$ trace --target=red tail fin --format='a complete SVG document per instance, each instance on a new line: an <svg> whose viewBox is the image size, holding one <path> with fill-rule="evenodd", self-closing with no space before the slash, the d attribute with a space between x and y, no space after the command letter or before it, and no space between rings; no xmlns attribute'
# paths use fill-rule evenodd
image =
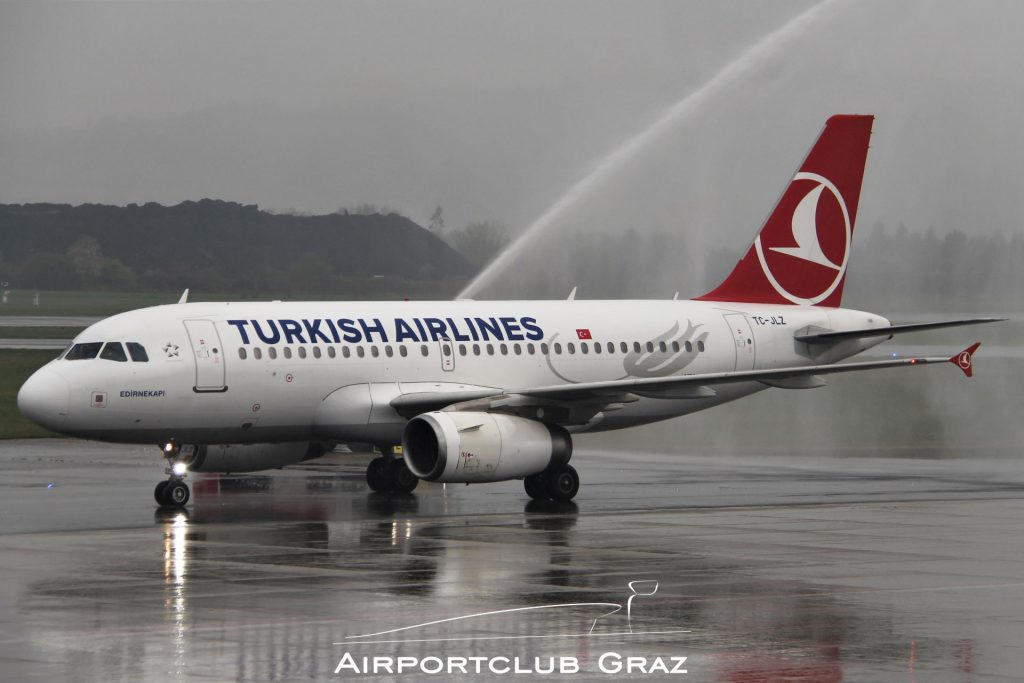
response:
<svg viewBox="0 0 1024 683"><path fill-rule="evenodd" d="M829 118L824 129L745 255L724 282L699 300L835 306L840 305L850 251L873 117L869 115L837 115Z"/></svg>
<svg viewBox="0 0 1024 683"><path fill-rule="evenodd" d="M973 376L973 356L981 344L978 342L950 358L949 361L959 367L969 379Z"/></svg>

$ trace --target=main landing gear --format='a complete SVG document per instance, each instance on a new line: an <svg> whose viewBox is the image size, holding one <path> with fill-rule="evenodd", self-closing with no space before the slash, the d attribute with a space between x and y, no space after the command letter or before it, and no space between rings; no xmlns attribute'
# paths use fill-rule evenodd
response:
<svg viewBox="0 0 1024 683"><path fill-rule="evenodd" d="M182 458L181 448L175 444L168 443L162 448L167 464L164 472L169 476L168 480L159 482L154 489L154 498L160 507L172 507L181 508L185 506L190 498L190 491L188 486L184 481L187 470L187 464Z"/></svg>
<svg viewBox="0 0 1024 683"><path fill-rule="evenodd" d="M575 468L570 465L565 465L560 468L550 472L546 471L525 477L523 481L526 493L533 499L538 500L568 501L575 497L579 489L580 483L579 476Z"/></svg>
<svg viewBox="0 0 1024 683"><path fill-rule="evenodd" d="M381 493L388 493L409 494L415 489L419 482L419 478L410 471L403 458L399 458L388 455L383 455L372 460L367 466L366 475L367 484L373 491Z"/></svg>

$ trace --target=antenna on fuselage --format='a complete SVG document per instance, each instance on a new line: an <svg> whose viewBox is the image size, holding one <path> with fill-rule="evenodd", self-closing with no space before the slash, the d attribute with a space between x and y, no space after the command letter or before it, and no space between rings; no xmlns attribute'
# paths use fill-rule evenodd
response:
<svg viewBox="0 0 1024 683"><path fill-rule="evenodd" d="M678 300L679 293L680 292L676 291L673 296L672 299L673 301Z"/></svg>
<svg viewBox="0 0 1024 683"><path fill-rule="evenodd" d="M567 301L574 301L576 296L577 290L577 286L574 286L570 292L567 298Z"/></svg>
<svg viewBox="0 0 1024 683"><path fill-rule="evenodd" d="M187 303L189 292L189 288L186 288L183 292L178 302L178 304L183 304Z"/></svg>

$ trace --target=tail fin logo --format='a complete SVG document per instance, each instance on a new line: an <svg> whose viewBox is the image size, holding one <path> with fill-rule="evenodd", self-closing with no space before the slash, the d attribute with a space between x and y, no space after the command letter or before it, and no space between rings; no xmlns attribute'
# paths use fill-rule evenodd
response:
<svg viewBox="0 0 1024 683"><path fill-rule="evenodd" d="M826 300L841 284L848 264L852 235L851 219L845 200L835 184L817 173L799 172L794 177L776 210L755 241L756 252L766 278L779 295L795 304L814 305Z"/></svg>

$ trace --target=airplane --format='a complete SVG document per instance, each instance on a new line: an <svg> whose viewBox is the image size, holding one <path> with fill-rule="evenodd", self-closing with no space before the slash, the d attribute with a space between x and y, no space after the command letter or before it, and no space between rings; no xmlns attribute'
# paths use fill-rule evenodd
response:
<svg viewBox="0 0 1024 683"><path fill-rule="evenodd" d="M420 481L481 483L520 479L531 499L566 501L576 496L581 480L571 461L574 434L632 427L708 409L771 388L794 390L824 386L825 375L952 362L970 378L978 342L952 357L927 357L839 363L898 334L996 321L996 317L895 325L879 314L840 308L874 116L831 116L742 259L718 288L691 300L509 301L187 303L151 307L112 316L85 329L59 357L36 371L21 387L17 400L21 414L55 433L101 441L160 445L169 478L158 483L153 495L160 506L179 507L188 503L187 472L244 472L283 467L322 456L338 443L376 444L382 455L369 462L365 476L372 491L408 495Z"/></svg>

